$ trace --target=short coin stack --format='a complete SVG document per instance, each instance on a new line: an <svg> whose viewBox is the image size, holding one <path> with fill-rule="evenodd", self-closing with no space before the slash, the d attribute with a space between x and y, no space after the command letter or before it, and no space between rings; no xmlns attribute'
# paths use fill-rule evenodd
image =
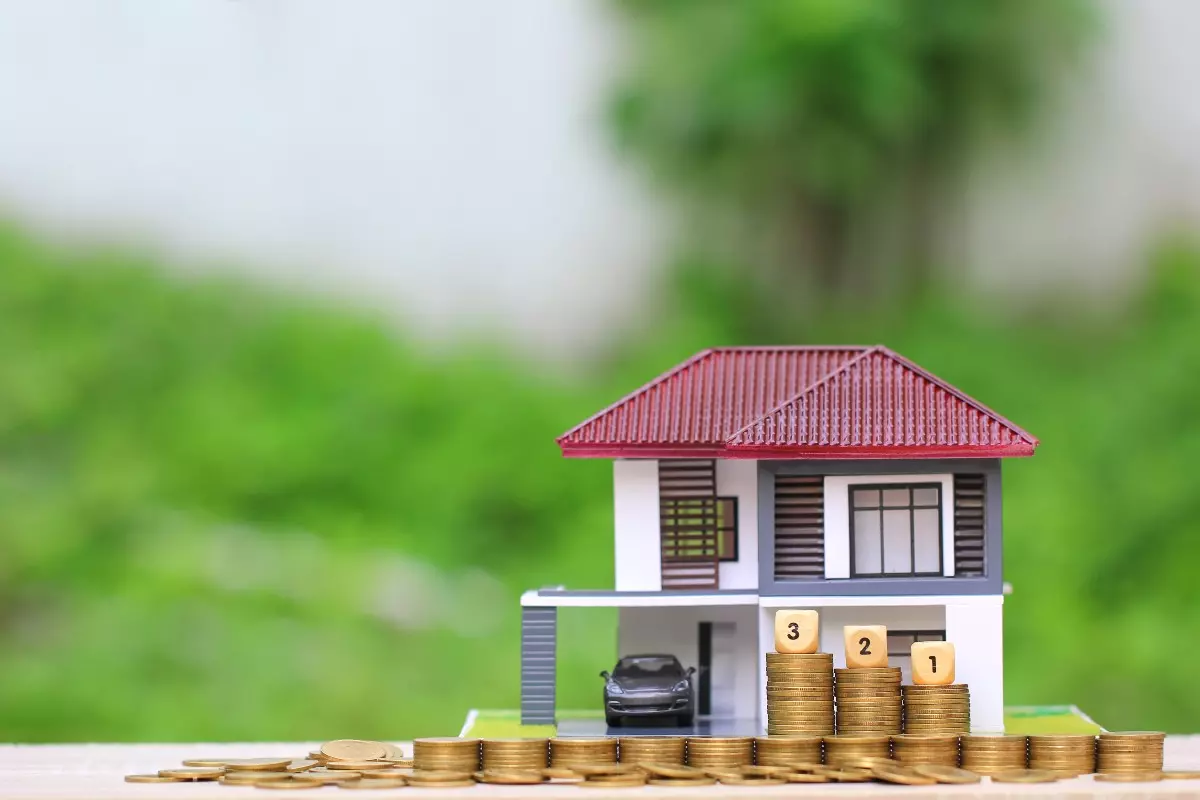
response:
<svg viewBox="0 0 1200 800"><path fill-rule="evenodd" d="M555 768L565 768L603 766L617 763L617 752L618 742L617 738L601 737L592 738L578 737L566 737L549 739L550 765Z"/></svg>
<svg viewBox="0 0 1200 800"><path fill-rule="evenodd" d="M797 764L822 764L822 737L814 735L773 735L755 738L755 750L756 764L763 766L791 766Z"/></svg>
<svg viewBox="0 0 1200 800"><path fill-rule="evenodd" d="M449 737L415 739L413 745L413 766L416 771L442 771L472 774L480 769L481 753L480 740Z"/></svg>
<svg viewBox="0 0 1200 800"><path fill-rule="evenodd" d="M659 736L638 736L634 737L621 737L618 741L618 756L621 764L647 764L684 765L686 760L686 741L684 737Z"/></svg>
<svg viewBox="0 0 1200 800"><path fill-rule="evenodd" d="M1007 735L966 735L961 738L961 767L983 775L991 775L999 772L1026 769L1028 761L1028 741L1025 736Z"/></svg>
<svg viewBox="0 0 1200 800"><path fill-rule="evenodd" d="M1097 745L1097 772L1102 774L1125 773L1146 773L1161 772L1163 767L1163 751L1165 734L1160 732L1113 732L1099 734Z"/></svg>
<svg viewBox="0 0 1200 800"><path fill-rule="evenodd" d="M824 738L825 748L825 760L828 765L835 767L842 766L848 762L853 763L865 758L890 759L890 737L886 735L862 734L828 736Z"/></svg>
<svg viewBox="0 0 1200 800"><path fill-rule="evenodd" d="M899 762L910 765L916 764L935 765L950 767L957 767L959 762L959 736L955 734L902 734L892 737L894 757Z"/></svg>
<svg viewBox="0 0 1200 800"><path fill-rule="evenodd" d="M902 673L900 667L875 667L871 668L848 668L835 670L837 729L839 735L859 733L897 734L901 732L902 715L900 686Z"/></svg>
<svg viewBox="0 0 1200 800"><path fill-rule="evenodd" d="M1029 765L1032 770L1052 770L1062 776L1076 776L1094 772L1096 765L1096 738L1092 735L1071 734L1073 735L1035 735L1029 737Z"/></svg>
<svg viewBox="0 0 1200 800"><path fill-rule="evenodd" d="M487 770L532 770L541 771L548 766L548 738L519 738L517 739L482 739L482 769Z"/></svg>
<svg viewBox="0 0 1200 800"><path fill-rule="evenodd" d="M780 653L768 652L766 658L767 733L772 734L832 734L834 730L833 681L833 656L827 653Z"/></svg>
<svg viewBox="0 0 1200 800"><path fill-rule="evenodd" d="M737 768L754 764L754 737L687 737L687 757L689 766L705 768Z"/></svg>
<svg viewBox="0 0 1200 800"><path fill-rule="evenodd" d="M970 704L969 689L966 684L953 684L944 686L926 685L907 685L902 687L904 706L904 733L966 733L970 731Z"/></svg>

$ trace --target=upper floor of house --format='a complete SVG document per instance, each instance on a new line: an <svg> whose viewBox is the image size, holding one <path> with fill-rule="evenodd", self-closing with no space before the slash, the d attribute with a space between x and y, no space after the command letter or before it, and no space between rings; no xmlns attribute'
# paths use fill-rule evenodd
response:
<svg viewBox="0 0 1200 800"><path fill-rule="evenodd" d="M1001 590L1001 458L1033 455L1037 442L1031 435L904 358L883 347L720 348L701 353L572 429L558 440L566 456L614 458L615 588L620 591L753 591L761 595L916 595L999 594Z"/></svg>

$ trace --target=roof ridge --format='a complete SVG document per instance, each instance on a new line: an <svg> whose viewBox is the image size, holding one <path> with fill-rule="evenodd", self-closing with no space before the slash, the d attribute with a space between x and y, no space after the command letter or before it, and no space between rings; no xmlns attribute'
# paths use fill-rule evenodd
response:
<svg viewBox="0 0 1200 800"><path fill-rule="evenodd" d="M574 426L556 438L555 442L561 445L562 441L584 427L642 393L664 382L685 369L699 363L721 348L706 348L696 353L678 364L670 370L657 376L648 382L630 392Z"/></svg>
<svg viewBox="0 0 1200 800"><path fill-rule="evenodd" d="M871 354L886 349L881 345L864 346L860 353L809 384L796 393L750 422L724 439L724 445L733 446L733 442L746 431L764 421L769 417L799 399L813 389L826 382L839 373L858 363Z"/></svg>
<svg viewBox="0 0 1200 800"><path fill-rule="evenodd" d="M883 345L876 347L894 360L908 367L923 377L974 408L982 414L1010 428L1029 443L1035 446L1039 444L1037 438L1017 425L945 381L939 378L909 359Z"/></svg>

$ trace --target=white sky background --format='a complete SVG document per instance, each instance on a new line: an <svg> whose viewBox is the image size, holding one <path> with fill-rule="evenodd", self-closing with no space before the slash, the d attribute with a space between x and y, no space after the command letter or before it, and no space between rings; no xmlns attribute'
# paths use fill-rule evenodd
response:
<svg viewBox="0 0 1200 800"><path fill-rule="evenodd" d="M611 155L600 115L613 64L615 27L602 2L451 0L0 0L0 214L62 233L98 234L158 249L188 265L232 260L275 282L367 300L399 315L426 334L480 330L499 324L539 350L587 346L627 312L627 298L662 261L658 222L634 175Z"/></svg>

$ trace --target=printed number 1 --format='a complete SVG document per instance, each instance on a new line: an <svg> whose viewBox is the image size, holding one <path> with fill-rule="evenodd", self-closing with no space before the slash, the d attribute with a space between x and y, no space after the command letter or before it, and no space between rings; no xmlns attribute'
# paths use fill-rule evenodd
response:
<svg viewBox="0 0 1200 800"><path fill-rule="evenodd" d="M929 658L931 662L931 671L936 674L937 670L936 661L936 657L930 654Z"/></svg>
<svg viewBox="0 0 1200 800"><path fill-rule="evenodd" d="M860 638L859 643L862 647L859 654L862 655L871 655L869 648L871 641L868 637Z"/></svg>
<svg viewBox="0 0 1200 800"><path fill-rule="evenodd" d="M793 621L793 622L788 623L789 632L786 637L790 640L797 640L799 637L798 623Z"/></svg>

